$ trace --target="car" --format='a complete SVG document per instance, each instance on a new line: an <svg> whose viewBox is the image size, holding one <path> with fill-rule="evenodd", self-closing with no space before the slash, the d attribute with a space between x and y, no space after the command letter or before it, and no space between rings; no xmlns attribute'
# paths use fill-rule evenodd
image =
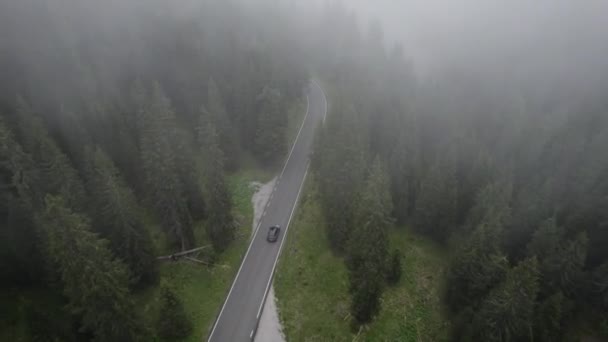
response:
<svg viewBox="0 0 608 342"><path fill-rule="evenodd" d="M279 225L275 225L270 227L269 228L267 237L267 241L270 242L276 242L278 238L281 227Z"/></svg>

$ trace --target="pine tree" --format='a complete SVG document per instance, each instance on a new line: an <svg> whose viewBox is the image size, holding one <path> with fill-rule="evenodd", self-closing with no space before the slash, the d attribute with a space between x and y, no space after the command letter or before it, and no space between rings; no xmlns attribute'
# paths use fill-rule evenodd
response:
<svg viewBox="0 0 608 342"><path fill-rule="evenodd" d="M287 118L286 113L282 112L280 104L281 98L279 91L268 87L265 87L262 93L257 97L260 104L260 109L256 126L255 146L255 150L260 160L266 163L273 163L280 159L285 153L287 148L286 135Z"/></svg>
<svg viewBox="0 0 608 342"><path fill-rule="evenodd" d="M167 283L163 282L161 286L160 295L160 309L157 324L157 329L158 335L167 340L172 340L184 338L189 336L192 330L192 323L186 313L182 303Z"/></svg>
<svg viewBox="0 0 608 342"><path fill-rule="evenodd" d="M541 289L543 293L548 294L560 290L567 295L575 295L583 277L583 268L586 256L588 240L585 233L581 233L574 238L570 240L566 238L564 229L556 224L555 219L549 219L543 223L535 233L528 246L529 254L537 257L539 261L539 268L541 275Z"/></svg>
<svg viewBox="0 0 608 342"><path fill-rule="evenodd" d="M40 246L39 235L33 219L37 209L42 207L40 200L43 196L39 170L34 163L30 155L24 152L21 146L15 138L0 116L0 251L0 272L5 284L19 286L25 286L45 280L45 265Z"/></svg>
<svg viewBox="0 0 608 342"><path fill-rule="evenodd" d="M468 229L466 230L472 230L481 223L490 219L495 221L499 226L505 226L510 222L511 214L510 202L512 190L512 186L508 183L497 182L489 184L483 188L476 194L474 204L468 213L465 225Z"/></svg>
<svg viewBox="0 0 608 342"><path fill-rule="evenodd" d="M378 311L380 307L379 299L381 295L385 278L388 242L388 230L393 223L390 214L392 210L392 201L390 197L390 189L388 177L384 168L379 159L376 159L372 166L356 212L355 227L349 241L349 246L346 263L349 272L350 290L353 296L351 310L357 324L368 323Z"/></svg>
<svg viewBox="0 0 608 342"><path fill-rule="evenodd" d="M61 150L54 140L52 139L42 121L34 115L31 109L23 100L19 99L17 106L17 116L19 120L19 138L25 151L29 154L34 162L40 170L40 187L39 194L52 194L59 195L66 200L67 205L77 210L81 210L85 201L85 195L84 186L77 172L66 155ZM42 204L43 198L31 199Z"/></svg>
<svg viewBox="0 0 608 342"><path fill-rule="evenodd" d="M413 202L413 192L415 189L415 171L417 160L417 154L415 142L415 137L407 135L413 133L413 129L410 128L405 131L400 132L396 142L391 151L389 161L389 169L391 177L392 191L392 196L394 203L394 215L399 223L404 223L411 213L411 209Z"/></svg>
<svg viewBox="0 0 608 342"><path fill-rule="evenodd" d="M98 146L93 150L87 150L87 185L91 198L91 211L94 219L94 226L105 238L109 239L112 251L125 262L130 269L136 283L143 284L155 281L159 275L151 239L140 216L140 210L135 197L112 162Z"/></svg>
<svg viewBox="0 0 608 342"><path fill-rule="evenodd" d="M455 176L452 167L448 165L435 164L422 180L418 189L414 213L415 228L419 231L430 236L436 240L442 242L447 239L456 221L457 209L457 186Z"/></svg>
<svg viewBox="0 0 608 342"><path fill-rule="evenodd" d="M196 166L193 146L194 142L187 138L186 132L176 125L168 127L169 139L172 143L173 152L175 157L176 168L180 182L183 189L183 195L186 201L188 210L194 220L199 220L205 217L205 205L202 193L201 185L199 179L198 171Z"/></svg>
<svg viewBox="0 0 608 342"><path fill-rule="evenodd" d="M328 117L326 126L322 128L319 141L316 145L313 157L313 167L316 173L319 186L320 198L326 222L328 239L333 252L342 253L347 249L347 243L354 225L354 215L356 200L362 183L364 183L364 172L366 163L365 156L365 145L361 138L362 126L356 122L356 113L351 106L344 108L338 107Z"/></svg>
<svg viewBox="0 0 608 342"><path fill-rule="evenodd" d="M0 169L6 177L6 190L14 193L30 211L33 217L33 210L43 207L44 191L44 185L41 179L41 173L39 169L35 164L30 154L26 153L17 141L12 133L2 120L0 120Z"/></svg>
<svg viewBox="0 0 608 342"><path fill-rule="evenodd" d="M237 139L235 131L228 116L222 95L216 83L213 78L210 78L207 85L207 99L206 108L209 115L209 119L212 121L216 128L218 136L219 146L225 155L225 161L227 169L231 169L235 167L236 160L234 159L237 154Z"/></svg>
<svg viewBox="0 0 608 342"><path fill-rule="evenodd" d="M562 336L562 319L564 315L564 306L565 296L560 292L558 292L547 298L539 304L535 313L534 341L548 342L559 341Z"/></svg>
<svg viewBox="0 0 608 342"><path fill-rule="evenodd" d="M229 243L234 237L234 220L231 213L232 207L231 199L224 178L224 155L219 145L219 137L217 131L213 122L203 108L201 110L200 123L198 129L198 137L204 162L204 182L205 192L207 197L206 201L208 205L207 233L216 251L221 252L227 247Z"/></svg>
<svg viewBox="0 0 608 342"><path fill-rule="evenodd" d="M497 284L503 279L508 269L508 262L506 257L501 251L498 241L502 228L494 222L483 222L476 229L458 248L451 264L447 276L448 287L447 296L447 301L452 310L458 310L468 305L475 305Z"/></svg>
<svg viewBox="0 0 608 342"><path fill-rule="evenodd" d="M534 257L523 261L508 272L505 281L491 291L478 310L473 321L475 340L482 341L515 341L528 339L532 328L535 303L539 288L538 262Z"/></svg>
<svg viewBox="0 0 608 342"><path fill-rule="evenodd" d="M194 245L194 237L191 225L192 221L184 194L183 185L180 179L175 160L175 152L173 148L172 131L176 129L175 116L169 100L164 94L159 84L155 83L151 99L140 112L139 121L140 143L142 165L149 195L149 199L159 216L162 226L167 233L172 243L180 246L183 251Z"/></svg>
<svg viewBox="0 0 608 342"><path fill-rule="evenodd" d="M95 341L131 341L140 339L144 332L138 320L128 287L130 274L123 263L113 258L105 240L100 239L90 231L90 225L86 218L71 211L60 197L48 196L45 201L46 207L44 213L38 217L39 226L43 228L49 257L54 264L62 282L64 295L68 298L70 311L81 318L82 329L93 333Z"/></svg>

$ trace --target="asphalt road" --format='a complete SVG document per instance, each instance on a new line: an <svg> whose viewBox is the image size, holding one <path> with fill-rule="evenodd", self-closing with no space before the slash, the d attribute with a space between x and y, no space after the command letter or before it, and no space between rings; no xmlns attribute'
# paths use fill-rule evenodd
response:
<svg viewBox="0 0 608 342"><path fill-rule="evenodd" d="M209 336L208 341L221 342L229 342L248 341L252 340L255 334L263 305L266 299L279 256L289 228L289 224L297 203L308 170L309 160L315 130L325 118L327 107L327 103L323 91L317 83L313 81L309 85L307 94L307 111L294 144L291 149L287 160L277 181L274 189L230 290ZM266 241L268 227L279 224L282 228L278 241L273 244Z"/></svg>

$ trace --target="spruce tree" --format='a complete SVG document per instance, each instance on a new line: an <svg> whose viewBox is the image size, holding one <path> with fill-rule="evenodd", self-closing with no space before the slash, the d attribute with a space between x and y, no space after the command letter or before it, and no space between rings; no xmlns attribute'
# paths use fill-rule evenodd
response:
<svg viewBox="0 0 608 342"><path fill-rule="evenodd" d="M392 201L390 197L390 188L388 176L380 160L376 159L373 164L356 212L355 227L349 241L349 247L346 262L349 272L350 290L353 297L351 305L351 311L357 324L368 323L381 307L379 301L384 283L387 266L388 231L393 223L390 215L392 208Z"/></svg>
<svg viewBox="0 0 608 342"><path fill-rule="evenodd" d="M410 135L414 134L414 130L408 126L400 132L392 149L388 161L389 171L391 178L392 192L391 192L394 204L394 215L398 224L403 224L411 213L414 201L414 193L416 185L416 181L415 172L418 160L416 137Z"/></svg>
<svg viewBox="0 0 608 342"><path fill-rule="evenodd" d="M113 163L98 146L95 150L87 149L87 187L91 195L90 210L94 219L94 225L101 234L110 241L110 246L113 252L125 262L130 269L136 283L143 284L155 281L158 276L157 264L151 239L140 216L140 209L134 195L121 176L118 170Z"/></svg>
<svg viewBox="0 0 608 342"><path fill-rule="evenodd" d="M234 168L236 162L235 158L237 154L237 139L236 134L226 110L226 107L221 92L213 78L210 78L207 85L207 98L206 109L209 114L209 118L215 126L218 136L219 146L225 155L225 162L228 169Z"/></svg>
<svg viewBox="0 0 608 342"><path fill-rule="evenodd" d="M149 200L159 216L162 226L167 233L171 242L184 250L194 246L194 237L192 229L192 219L188 209L183 187L177 168L175 153L172 140L173 132L176 128L175 116L169 100L164 94L159 84L156 83L149 101L141 111L138 120L139 126L142 167L146 181Z"/></svg>
<svg viewBox="0 0 608 342"><path fill-rule="evenodd" d="M556 224L555 219L549 219L543 223L535 233L528 246L529 254L538 258L539 262L539 268L541 275L541 289L543 293L548 295L556 291L560 290L567 295L576 295L578 289L583 279L583 268L586 256L588 240L585 233L580 233L573 240L566 237L564 229Z"/></svg>
<svg viewBox="0 0 608 342"><path fill-rule="evenodd" d="M503 182L495 182L487 185L478 192L475 197L475 201L468 213L465 225L467 229L467 233L471 231L481 223L489 219L494 220L499 226L505 226L510 223L511 215L511 210L510 203L512 191L512 184Z"/></svg>
<svg viewBox="0 0 608 342"><path fill-rule="evenodd" d="M534 315L535 302L539 289L538 263L534 257L523 261L509 271L504 281L491 291L478 310L473 321L475 340L492 342L513 341L526 340L530 338Z"/></svg>
<svg viewBox="0 0 608 342"><path fill-rule="evenodd" d="M319 140L316 144L313 156L313 168L316 173L319 184L319 190L323 211L326 221L326 231L331 248L334 252L341 253L346 251L349 238L354 225L353 221L357 196L364 180L366 146L361 138L362 132L362 127L356 120L357 115L352 106L338 107L328 117L326 125L322 130Z"/></svg>
<svg viewBox="0 0 608 342"><path fill-rule="evenodd" d="M32 160L30 155L24 152L21 146L15 138L0 116L0 252L0 273L5 285L26 286L36 282L44 280L45 273L38 233L33 220L35 210L41 207L39 200L44 195L40 193L41 188L39 171Z"/></svg>
<svg viewBox="0 0 608 342"><path fill-rule="evenodd" d="M180 339L188 337L192 330L192 324L184 309L183 304L166 282L161 283L160 296L160 309L157 321L157 332L159 336L166 340L172 341L176 339Z"/></svg>
<svg viewBox="0 0 608 342"><path fill-rule="evenodd" d="M22 147L16 140L10 129L6 125L3 120L0 120L0 168L5 178L5 188L8 193L13 192L30 212L30 216L33 216L34 210L42 208L44 204L44 186L40 168L35 164L31 155L25 152Z"/></svg>
<svg viewBox="0 0 608 342"><path fill-rule="evenodd" d="M84 186L77 171L72 165L68 158L49 134L42 120L34 115L31 108L21 98L17 102L17 115L19 122L19 132L18 137L24 149L31 157L34 162L40 170L40 187L39 194L52 194L59 195L66 200L66 204L77 210L82 210L85 202L85 195ZM42 204L43 198L36 198L35 201Z"/></svg>
<svg viewBox="0 0 608 342"><path fill-rule="evenodd" d="M202 107L198 132L198 138L204 162L204 185L206 197L206 202L208 206L208 217L206 225L208 235L216 251L221 252L227 247L229 243L234 237L234 220L231 213L232 205L230 195L224 177L224 155L219 145L219 136L213 121Z"/></svg>
<svg viewBox="0 0 608 342"><path fill-rule="evenodd" d="M450 233L456 222L457 210L457 185L453 169L450 162L446 166L441 163L435 164L421 181L417 194L416 202L414 212L414 219L415 229L424 234L426 234L438 241L442 242L446 241Z"/></svg>
<svg viewBox="0 0 608 342"><path fill-rule="evenodd" d="M107 241L99 238L91 232L89 222L85 217L75 213L66 207L62 198L48 195L45 201L45 210L37 219L44 233L48 255L53 263L63 285L63 292L68 300L71 313L80 317L82 329L93 334L95 341L133 341L142 338L144 331L138 320L128 286L130 275L125 265L113 257L107 246Z"/></svg>
<svg viewBox="0 0 608 342"><path fill-rule="evenodd" d="M565 296L560 292L558 292L553 295L540 302L535 311L534 328L534 340L537 341L546 342L559 341L562 336L562 320L564 316Z"/></svg>
<svg viewBox="0 0 608 342"><path fill-rule="evenodd" d="M457 311L468 305L475 305L497 284L502 281L508 269L508 262L506 257L502 252L497 240L500 235L501 227L495 222L482 222L475 230L458 248L451 263L447 276L448 289L446 299L452 310Z"/></svg>
<svg viewBox="0 0 608 342"><path fill-rule="evenodd" d="M285 154L287 147L286 134L287 118L286 113L282 112L280 104L281 98L279 91L266 86L258 98L260 106L256 127L255 146L256 153L262 162L269 163L273 163L280 159Z"/></svg>

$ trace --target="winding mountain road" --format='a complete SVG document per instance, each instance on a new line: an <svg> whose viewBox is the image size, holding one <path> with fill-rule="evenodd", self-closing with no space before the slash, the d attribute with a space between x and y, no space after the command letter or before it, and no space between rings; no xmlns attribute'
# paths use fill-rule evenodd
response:
<svg viewBox="0 0 608 342"><path fill-rule="evenodd" d="M312 81L307 91L307 111L297 136L265 209L225 301L209 335L208 342L228 342L251 341L255 336L264 303L267 297L279 256L287 235L291 219L293 215L308 171L309 157L312 147L315 129L324 121L327 110L327 101L323 91L316 81ZM266 241L268 227L279 224L282 228L278 241L273 244Z"/></svg>

